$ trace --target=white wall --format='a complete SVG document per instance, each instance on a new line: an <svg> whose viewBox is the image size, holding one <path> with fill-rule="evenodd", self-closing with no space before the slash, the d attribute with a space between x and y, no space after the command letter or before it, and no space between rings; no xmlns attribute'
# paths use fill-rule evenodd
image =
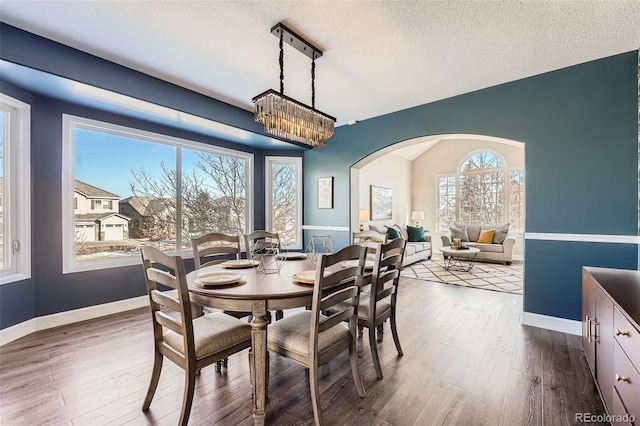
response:
<svg viewBox="0 0 640 426"><path fill-rule="evenodd" d="M437 208L436 175L456 172L462 159L472 152L480 149L498 153L506 163L506 168L524 168L524 145L514 146L495 142L475 140L443 140L415 159L412 166L413 171L411 184L412 190L413 210L423 210L425 214L425 219L422 223L425 229L429 229L434 249L441 247L441 233L436 232L436 213ZM521 259L523 242L520 235L514 249L514 255L517 259Z"/></svg>
<svg viewBox="0 0 640 426"><path fill-rule="evenodd" d="M359 197L358 207L354 210L357 216L358 209L365 209L369 210L370 185L386 187L392 189L393 197L393 211L391 220L381 220L370 222L365 222L365 229L367 224L371 223L377 226L397 224L405 224L410 218L411 208L412 162L404 158L394 154L388 154L368 164L359 170L359 186L358 184Z"/></svg>

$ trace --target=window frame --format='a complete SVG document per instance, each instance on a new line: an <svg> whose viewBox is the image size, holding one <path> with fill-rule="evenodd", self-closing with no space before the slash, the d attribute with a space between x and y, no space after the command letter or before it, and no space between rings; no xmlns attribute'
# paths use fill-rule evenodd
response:
<svg viewBox="0 0 640 426"><path fill-rule="evenodd" d="M4 257L8 264L0 270L0 284L6 284L31 278L32 274L31 267L31 171L30 158L31 136L31 105L0 92L0 108L9 117L6 123L5 135L9 137L4 140L3 167L4 190L3 195L3 243L7 249L11 250L11 254ZM17 252L13 251L17 245Z"/></svg>
<svg viewBox="0 0 640 426"><path fill-rule="evenodd" d="M125 257L78 261L75 259L74 234L73 184L74 180L74 130L78 128L120 136L168 146L176 147L176 172L178 176L182 176L182 149L194 150L241 158L246 161L245 166L245 222L247 230L253 229L254 217L253 213L254 203L254 154L148 131L121 125L63 113L62 166L62 234L63 274L114 268L141 264L141 257L132 255ZM178 255L188 258L192 258L192 250L166 252L171 255ZM176 225L181 223L181 208L177 208ZM180 233L177 233L176 248L181 246ZM180 191L181 183L176 190Z"/></svg>
<svg viewBox="0 0 640 426"><path fill-rule="evenodd" d="M289 249L302 250L302 240L303 236L302 231L303 191L303 161L302 157L275 156L265 156L265 228L271 228L272 224L272 210L273 206L272 193L272 164L294 164L296 167L296 179L297 183L296 192L296 219L297 223L296 232L296 244L285 246Z"/></svg>

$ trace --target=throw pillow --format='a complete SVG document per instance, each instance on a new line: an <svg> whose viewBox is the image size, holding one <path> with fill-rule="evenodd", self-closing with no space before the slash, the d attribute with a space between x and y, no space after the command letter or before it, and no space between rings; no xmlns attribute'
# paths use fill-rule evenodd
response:
<svg viewBox="0 0 640 426"><path fill-rule="evenodd" d="M387 231L386 232L388 239L389 240L398 239L396 238L401 238L399 231L393 227L387 227Z"/></svg>
<svg viewBox="0 0 640 426"><path fill-rule="evenodd" d="M495 232L495 230L491 229L487 230L482 230L479 237L477 242L479 243L486 244L490 244L492 243Z"/></svg>
<svg viewBox="0 0 640 426"><path fill-rule="evenodd" d="M493 238L493 244L503 244L508 234L510 223L505 223L507 224L500 225L496 227L495 231L496 231Z"/></svg>
<svg viewBox="0 0 640 426"><path fill-rule="evenodd" d="M408 238L407 229L405 225L402 226L395 224L393 226L399 233L401 238L408 240Z"/></svg>
<svg viewBox="0 0 640 426"><path fill-rule="evenodd" d="M450 228L451 236L451 240L458 238L459 239L464 242L468 242L469 240L465 227L460 227L462 228Z"/></svg>
<svg viewBox="0 0 640 426"><path fill-rule="evenodd" d="M408 225L407 224L408 241L411 242L426 242L426 240L424 230L422 227L416 227Z"/></svg>
<svg viewBox="0 0 640 426"><path fill-rule="evenodd" d="M372 230L382 234L386 233L386 227L382 227L376 226L372 224L369 224L368 226L370 230Z"/></svg>
<svg viewBox="0 0 640 426"><path fill-rule="evenodd" d="M479 225L473 225L470 224L466 225L466 231L468 238L470 242L477 242L479 238L482 227Z"/></svg>

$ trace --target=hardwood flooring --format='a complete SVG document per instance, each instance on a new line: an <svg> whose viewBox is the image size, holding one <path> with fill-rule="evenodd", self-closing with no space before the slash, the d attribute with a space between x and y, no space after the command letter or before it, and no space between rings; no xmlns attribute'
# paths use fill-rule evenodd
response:
<svg viewBox="0 0 640 426"><path fill-rule="evenodd" d="M520 325L521 296L403 278L400 286L398 328L404 356L398 358L388 324L378 349L385 379L376 380L366 336L359 341L359 365L367 395L364 399L359 398L352 379L347 352L320 368L321 402L326 425L573 425L576 412L603 413L603 406L593 387L579 337ZM183 392L183 371L166 359L156 395L147 414L140 410L151 373L153 340L148 309L139 309L125 313L38 332L0 348L0 425L176 425L178 420ZM190 425L252 425L247 351L229 358L229 369L217 374L212 367L204 369L197 381ZM312 425L313 421L308 378L303 368L288 360L272 355L267 423L275 425Z"/></svg>

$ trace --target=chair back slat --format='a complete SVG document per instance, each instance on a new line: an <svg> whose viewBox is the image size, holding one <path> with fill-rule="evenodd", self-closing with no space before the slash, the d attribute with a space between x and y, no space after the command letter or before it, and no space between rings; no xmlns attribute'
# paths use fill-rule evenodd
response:
<svg viewBox="0 0 640 426"><path fill-rule="evenodd" d="M182 323L178 322L173 318L161 311L156 311L155 316L157 321L160 325L169 329L181 335L185 334L184 333L184 329Z"/></svg>
<svg viewBox="0 0 640 426"><path fill-rule="evenodd" d="M331 287L337 285L341 282L347 280L352 280L354 276L358 275L362 276L362 272L360 272L364 269L360 266L352 266L342 269L338 270L330 274L325 273L323 280L323 288Z"/></svg>
<svg viewBox="0 0 640 426"><path fill-rule="evenodd" d="M336 292L332 293L328 296L321 299L320 304L320 309L325 310L328 308L338 304L348 299L355 297L357 290L352 286L343 289Z"/></svg>
<svg viewBox="0 0 640 426"><path fill-rule="evenodd" d="M212 256L216 256L232 254L238 260L241 256L240 237L237 235L229 235L221 233L210 233L198 238L192 240L192 248L194 260L194 264L196 269L207 266L221 263L227 260L225 256L221 258L204 262L204 258Z"/></svg>
<svg viewBox="0 0 640 426"><path fill-rule="evenodd" d="M164 292L161 292L157 290L153 290L151 293L152 299L155 302L160 305L168 308L174 311L179 312L181 311L181 306L179 300L168 295Z"/></svg>
<svg viewBox="0 0 640 426"><path fill-rule="evenodd" d="M319 322L318 329L318 333L321 333L335 326L336 325L346 321L349 321L353 314L355 308L352 308L340 311L329 316Z"/></svg>
<svg viewBox="0 0 640 426"><path fill-rule="evenodd" d="M172 275L166 271L151 267L145 271L148 279L162 285L169 287L173 289L177 289L178 287L175 276Z"/></svg>

